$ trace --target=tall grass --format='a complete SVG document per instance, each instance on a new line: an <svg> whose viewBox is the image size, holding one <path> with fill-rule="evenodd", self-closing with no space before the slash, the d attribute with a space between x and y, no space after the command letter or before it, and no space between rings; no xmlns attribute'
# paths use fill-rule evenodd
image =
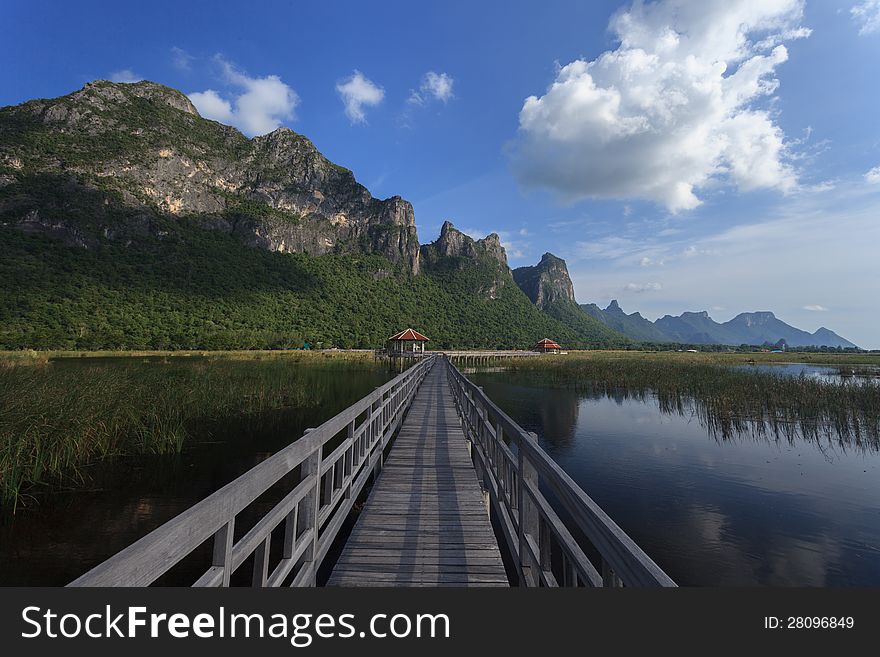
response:
<svg viewBox="0 0 880 657"><path fill-rule="evenodd" d="M288 358L250 354L229 358L215 355L194 359L171 358L146 364L140 359L128 359L121 363L69 363L19 358L0 367L0 506L14 509L22 494L35 484L60 482L75 483L81 481L82 466L115 455L179 452L193 436L198 419L217 419L248 416L257 417L269 410L309 406L321 402L310 390L306 364L319 364L323 368L349 369L360 361L367 367L371 360L295 354Z"/></svg>
<svg viewBox="0 0 880 657"><path fill-rule="evenodd" d="M656 357L652 354L619 353L574 354L552 358L516 359L510 366L511 371L528 372L551 385L572 387L591 395L604 395L642 400L656 398L663 412L685 415L695 413L712 434L723 439L749 434L793 441L798 438L818 443L835 443L843 448L880 450L880 382L856 378L843 384L724 365L700 358L674 357Z"/></svg>

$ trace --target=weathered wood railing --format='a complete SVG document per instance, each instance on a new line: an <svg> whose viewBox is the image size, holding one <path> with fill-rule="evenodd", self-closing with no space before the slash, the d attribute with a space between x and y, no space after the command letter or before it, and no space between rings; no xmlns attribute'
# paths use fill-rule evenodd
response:
<svg viewBox="0 0 880 657"><path fill-rule="evenodd" d="M426 358L203 500L75 580L70 586L145 586L152 583L213 536L213 556L211 565L195 586L229 586L231 574L254 554L252 584L256 586L281 586L294 573L290 586L311 586L315 584L317 571L371 473L381 468L384 449L397 429L424 376L436 362L436 358ZM300 481L240 538L234 540L236 516L298 467ZM281 560L269 572L272 532L284 522ZM325 456L325 446L339 438L339 445Z"/></svg>
<svg viewBox="0 0 880 657"><path fill-rule="evenodd" d="M457 408L470 443L477 473L483 480L509 552L515 560L521 586L675 586L674 582L634 542L538 445L536 436L523 430L448 360L444 360ZM584 549L550 504L541 490L550 491L580 532L591 544L601 561L598 569L586 555Z"/></svg>

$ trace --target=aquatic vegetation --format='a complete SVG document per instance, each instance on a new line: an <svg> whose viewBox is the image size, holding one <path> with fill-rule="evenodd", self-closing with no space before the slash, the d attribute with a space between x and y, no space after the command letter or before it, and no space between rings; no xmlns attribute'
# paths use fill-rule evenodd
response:
<svg viewBox="0 0 880 657"><path fill-rule="evenodd" d="M526 372L551 385L573 387L584 394L643 400L656 397L663 412L697 416L713 435L722 440L747 434L791 441L802 439L819 444L836 444L842 448L880 450L880 381L867 378L855 378L844 383L829 382L803 376L793 377L763 370L729 366L723 360L704 358L700 354L672 355L605 352L551 358L518 359L509 366L512 372Z"/></svg>
<svg viewBox="0 0 880 657"><path fill-rule="evenodd" d="M316 368L349 370L353 367L375 367L371 358L358 354L277 354L246 352L238 354L206 354L200 357L168 356L83 362L49 361L41 359L3 359L8 364L0 368L0 506L16 506L22 494L38 483L82 483L82 466L116 455L179 452L203 430L201 420L246 417L258 422L267 411L296 407L314 406L325 402L308 374Z"/></svg>

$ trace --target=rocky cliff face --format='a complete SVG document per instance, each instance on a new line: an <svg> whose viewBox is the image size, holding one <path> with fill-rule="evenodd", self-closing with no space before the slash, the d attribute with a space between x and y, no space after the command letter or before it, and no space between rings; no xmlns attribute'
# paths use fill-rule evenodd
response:
<svg viewBox="0 0 880 657"><path fill-rule="evenodd" d="M431 243L421 246L420 261L426 270L438 272L445 270L453 270L457 271L472 270L477 275L474 282L483 298L496 299L500 289L511 282L511 273L507 263L506 253L497 234L493 233L484 238L476 240L455 228L451 222L447 221L443 225L438 239Z"/></svg>
<svg viewBox="0 0 880 657"><path fill-rule="evenodd" d="M249 140L235 129L201 118L192 103L181 92L150 82L120 85L99 80L68 96L0 109L0 212L5 223L26 222L32 231L44 223L63 233L65 219L51 219L56 209L46 205L45 194L33 192L59 181L80 185L84 195L95 189L130 208L200 221L210 228L228 231L252 246L279 252L334 253L378 253L406 266L413 274L419 271L419 248L412 205L398 196L383 200L373 198L348 170L327 160L308 139L286 128ZM116 225L113 234L125 235L124 227ZM70 225L69 232L80 230L82 226Z"/></svg>
<svg viewBox="0 0 880 657"><path fill-rule="evenodd" d="M521 267L513 270L513 277L517 284L538 307L544 309L557 302L575 302L573 285L569 275L565 261L549 253L545 253L539 263L534 266Z"/></svg>
<svg viewBox="0 0 880 657"><path fill-rule="evenodd" d="M487 237L476 240L455 228L451 222L445 221L441 228L440 236L432 243L422 246L422 256L433 261L439 258L462 258L470 260L481 260L485 262L495 264L504 269L508 268L506 253L500 242L500 237L495 233L491 233Z"/></svg>

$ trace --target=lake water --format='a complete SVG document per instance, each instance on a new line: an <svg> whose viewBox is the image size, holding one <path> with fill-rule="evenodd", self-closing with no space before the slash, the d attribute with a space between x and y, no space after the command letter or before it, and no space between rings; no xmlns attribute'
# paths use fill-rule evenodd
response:
<svg viewBox="0 0 880 657"><path fill-rule="evenodd" d="M641 401L603 396L591 398L568 389L543 386L530 373L476 372L468 376L522 427L538 434L541 445L612 518L680 585L738 586L821 586L880 585L880 457L875 450L845 450L836 445L767 440L746 435L727 441L713 437L694 415L664 414L655 400ZM781 373L836 379L835 369L798 366L768 366Z"/></svg>
<svg viewBox="0 0 880 657"><path fill-rule="evenodd" d="M387 367L358 365L350 367L291 364L303 368L303 384L316 404L303 408L287 408L260 418L219 417L199 422L193 430L197 438L178 455L141 455L116 459L86 470L88 481L84 490L63 490L40 495L13 517L0 519L0 585L64 585L202 499L302 435L305 429L317 426L391 378ZM87 359L57 361L49 367L81 368L104 367L131 367L133 359ZM174 572L163 583L189 584L202 572L202 567L196 572ZM140 359L144 368L163 367L162 359ZM175 366L181 363L180 357L174 357Z"/></svg>
<svg viewBox="0 0 880 657"><path fill-rule="evenodd" d="M736 366L743 369L771 373L791 377L802 377L814 380L842 384L880 380L880 367L869 365L839 366L816 365L800 363L780 363L778 364L755 364Z"/></svg>

